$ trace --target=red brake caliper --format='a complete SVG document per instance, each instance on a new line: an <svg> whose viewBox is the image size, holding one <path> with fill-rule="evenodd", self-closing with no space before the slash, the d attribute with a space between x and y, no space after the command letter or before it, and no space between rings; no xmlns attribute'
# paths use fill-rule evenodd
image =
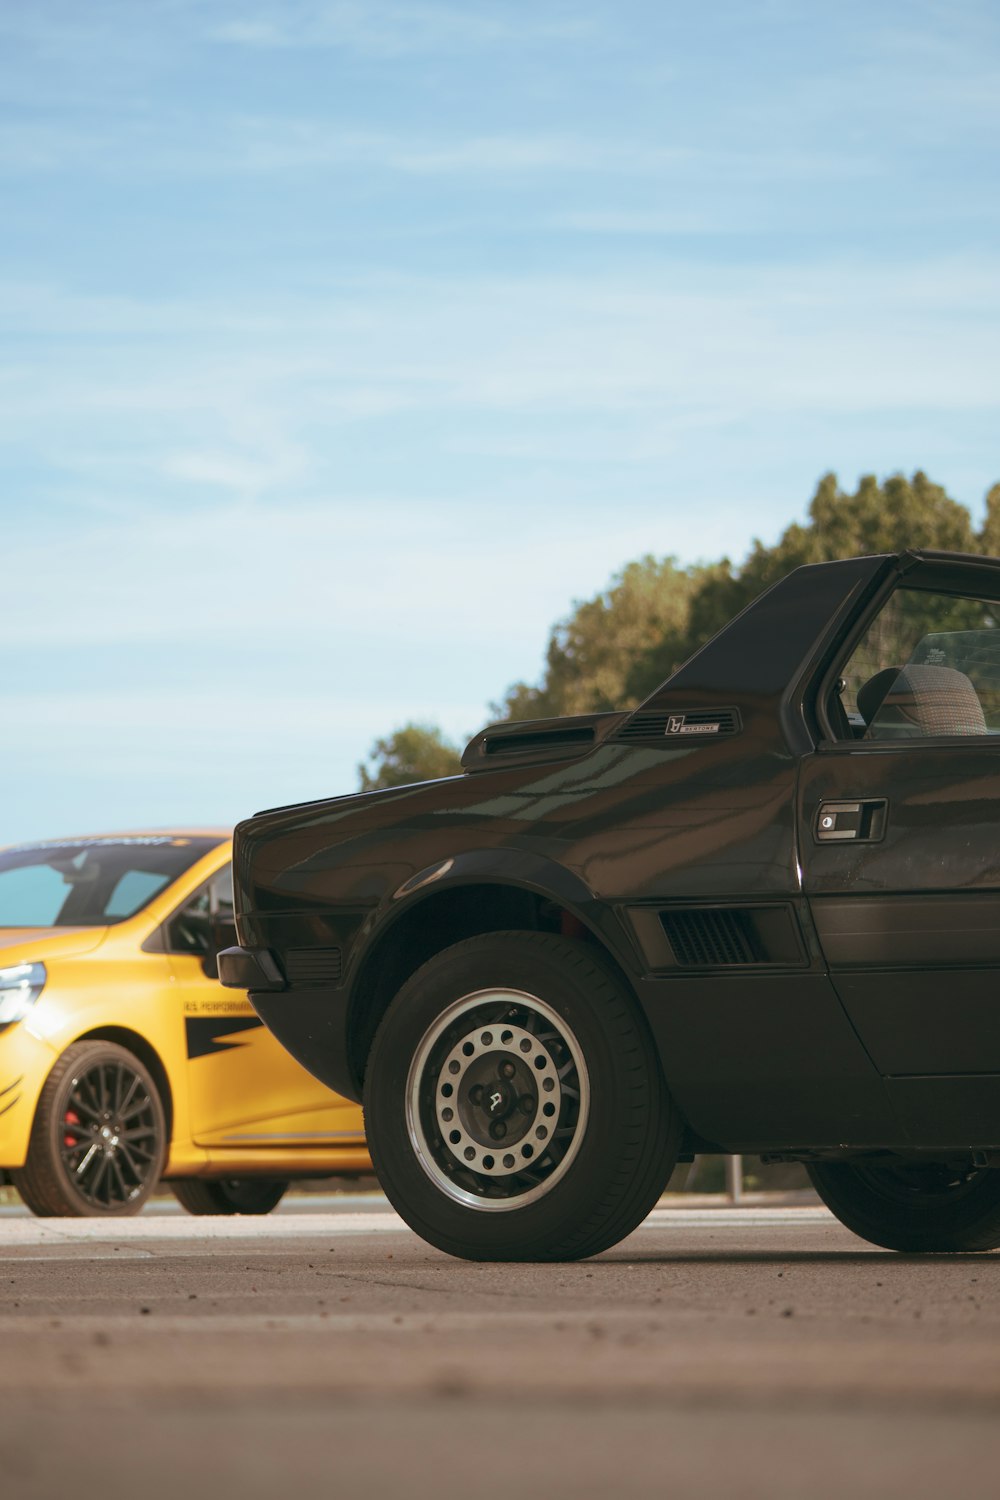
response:
<svg viewBox="0 0 1000 1500"><path fill-rule="evenodd" d="M64 1117L64 1122L67 1127L78 1127L82 1124L79 1117L74 1110L68 1110ZM71 1147L77 1144L77 1135L71 1135L68 1133L64 1135L64 1146Z"/></svg>

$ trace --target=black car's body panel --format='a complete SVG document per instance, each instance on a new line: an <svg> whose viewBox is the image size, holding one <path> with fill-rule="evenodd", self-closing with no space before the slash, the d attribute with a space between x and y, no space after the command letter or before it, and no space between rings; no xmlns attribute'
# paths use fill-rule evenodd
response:
<svg viewBox="0 0 1000 1500"><path fill-rule="evenodd" d="M800 1152L1000 1145L1000 1009L994 1000L1000 954L1000 744L827 743L821 692L837 653L899 578L1000 596L1000 565L980 560L904 553L801 568L756 601L633 713L492 727L471 741L460 777L259 814L236 829L235 862L239 938L244 950L267 950L282 977L250 995L261 1016L296 1057L333 1087L357 1098L374 1027L404 978L440 948L474 932L540 926L598 943L626 977L650 1025L668 1082L695 1141L726 1149ZM866 809L865 838L825 842L818 835L819 809L855 803ZM233 956L230 983L250 971Z"/></svg>

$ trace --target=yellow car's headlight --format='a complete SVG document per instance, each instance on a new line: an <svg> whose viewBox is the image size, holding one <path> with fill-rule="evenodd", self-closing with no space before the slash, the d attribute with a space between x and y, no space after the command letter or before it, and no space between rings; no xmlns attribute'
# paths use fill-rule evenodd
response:
<svg viewBox="0 0 1000 1500"><path fill-rule="evenodd" d="M43 989L47 977L44 964L37 962L0 968L0 1030L23 1019L34 1004Z"/></svg>

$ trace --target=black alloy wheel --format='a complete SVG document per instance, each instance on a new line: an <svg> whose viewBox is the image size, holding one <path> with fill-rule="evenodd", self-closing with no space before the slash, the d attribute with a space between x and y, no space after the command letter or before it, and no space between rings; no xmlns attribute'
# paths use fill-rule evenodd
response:
<svg viewBox="0 0 1000 1500"><path fill-rule="evenodd" d="M156 1186L165 1161L167 1144L164 1112L153 1079L140 1059L115 1043L96 1041L75 1043L61 1055L45 1083L36 1112L25 1166L12 1174L14 1183L28 1207L39 1216L74 1217L122 1216L137 1213Z"/></svg>
<svg viewBox="0 0 1000 1500"><path fill-rule="evenodd" d="M390 1201L416 1232L448 1253L476 1260L567 1260L593 1254L618 1242L641 1222L659 1197L676 1159L681 1127L643 1018L623 982L595 948L548 934L508 931L469 939L435 956L408 981L390 1007L375 1038L365 1081L366 1133L376 1170Z"/></svg>
<svg viewBox="0 0 1000 1500"><path fill-rule="evenodd" d="M901 1252L919 1253L988 1251L1000 1246L1000 1170L959 1163L934 1162L902 1158L851 1162L820 1162L808 1164L809 1176L823 1201L847 1228L872 1243Z"/></svg>
<svg viewBox="0 0 1000 1500"><path fill-rule="evenodd" d="M249 1177L208 1180L204 1179L178 1179L170 1181L169 1185L178 1201L189 1213L197 1215L261 1215L271 1212L283 1198L290 1184L287 1180Z"/></svg>

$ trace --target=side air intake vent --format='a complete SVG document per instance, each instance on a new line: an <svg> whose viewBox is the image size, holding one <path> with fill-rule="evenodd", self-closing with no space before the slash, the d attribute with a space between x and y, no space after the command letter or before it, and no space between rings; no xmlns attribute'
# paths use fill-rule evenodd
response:
<svg viewBox="0 0 1000 1500"><path fill-rule="evenodd" d="M678 963L682 967L744 965L762 961L751 914L743 910L716 910L662 912L661 921Z"/></svg>
<svg viewBox="0 0 1000 1500"><path fill-rule="evenodd" d="M675 743L686 740L697 742L731 736L739 733L742 727L739 709L734 706L707 710L696 710L672 712L662 711L637 712L632 715L615 737L619 740L634 743Z"/></svg>
<svg viewBox="0 0 1000 1500"><path fill-rule="evenodd" d="M669 909L631 908L629 916L651 969L693 969L761 966L802 967L808 962L797 917L789 903L773 903L727 907L681 907Z"/></svg>
<svg viewBox="0 0 1000 1500"><path fill-rule="evenodd" d="M342 954L340 948L287 949L283 956L287 982L292 986L317 986L339 983L342 969Z"/></svg>

